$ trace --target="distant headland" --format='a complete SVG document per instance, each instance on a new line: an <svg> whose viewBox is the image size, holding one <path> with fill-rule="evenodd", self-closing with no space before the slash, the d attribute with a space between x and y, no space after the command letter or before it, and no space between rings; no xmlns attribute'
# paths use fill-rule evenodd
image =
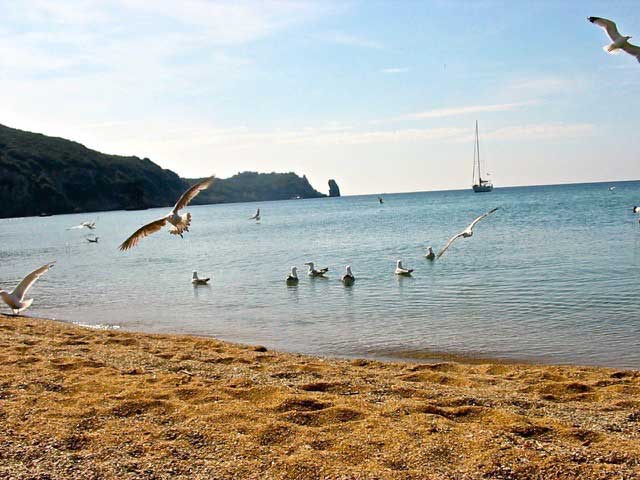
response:
<svg viewBox="0 0 640 480"><path fill-rule="evenodd" d="M129 157L105 154L88 148L74 141L20 130L0 125L0 201L4 206L0 214L0 218L52 214L114 210L134 210L172 205L185 188L197 180L181 178L173 171L162 168L147 158ZM269 173L243 172L226 179L218 179L211 188L198 197L194 204L224 203L325 197L326 195L315 190L305 176L301 177L294 173Z"/></svg>

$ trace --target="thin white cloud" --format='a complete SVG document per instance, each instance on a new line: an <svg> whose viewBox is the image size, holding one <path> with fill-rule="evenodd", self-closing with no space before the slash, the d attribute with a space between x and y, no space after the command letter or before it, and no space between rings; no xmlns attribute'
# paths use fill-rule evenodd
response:
<svg viewBox="0 0 640 480"><path fill-rule="evenodd" d="M533 105L537 102L534 101L526 101L522 102L518 102L497 104L479 105L475 105L437 109L430 110L406 115L404 118L409 119L440 118L445 117L459 116L478 113L497 112L501 112L514 110Z"/></svg>
<svg viewBox="0 0 640 480"><path fill-rule="evenodd" d="M385 47L382 43L366 38L350 34L338 32L330 32L323 35L320 39L333 43L348 46L364 48L379 49L384 49Z"/></svg>
<svg viewBox="0 0 640 480"><path fill-rule="evenodd" d="M482 135L484 139L509 140L546 140L576 138L592 135L596 132L596 128L594 124L586 123L571 124L561 123L546 123L542 124L517 125L505 127L494 130Z"/></svg>
<svg viewBox="0 0 640 480"><path fill-rule="evenodd" d="M408 72L409 70L408 68L394 67L392 68L386 68L381 70L382 73L389 74L396 74Z"/></svg>

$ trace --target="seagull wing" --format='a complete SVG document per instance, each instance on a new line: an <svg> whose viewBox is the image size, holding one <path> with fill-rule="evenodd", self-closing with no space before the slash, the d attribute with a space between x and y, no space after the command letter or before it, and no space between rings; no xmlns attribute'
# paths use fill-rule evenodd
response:
<svg viewBox="0 0 640 480"><path fill-rule="evenodd" d="M494 208L488 212L476 218L467 228L468 230L472 230L477 223L494 212L499 209L499 207L495 207L497 208Z"/></svg>
<svg viewBox="0 0 640 480"><path fill-rule="evenodd" d="M53 266L55 262L51 262L43 266L28 274L18 285L11 293L22 301L24 297L33 284L47 271Z"/></svg>
<svg viewBox="0 0 640 480"><path fill-rule="evenodd" d="M613 21L606 19L598 17L588 17L588 20L598 26L599 26L605 30L612 41L614 42L618 40L622 37L618 30L616 25Z"/></svg>
<svg viewBox="0 0 640 480"><path fill-rule="evenodd" d="M437 258L440 258L455 240L459 238L463 235L463 232L461 232L455 235L456 236L451 237L443 249L438 253Z"/></svg>
<svg viewBox="0 0 640 480"><path fill-rule="evenodd" d="M629 54L635 57L640 63L640 47L636 46L627 42L620 48Z"/></svg>
<svg viewBox="0 0 640 480"><path fill-rule="evenodd" d="M211 176L197 183L192 186L183 194L175 205L173 209L173 213L177 213L180 210L187 206L200 192L208 188L212 184L214 180L214 176Z"/></svg>
<svg viewBox="0 0 640 480"><path fill-rule="evenodd" d="M162 229L165 225L167 221L167 217L165 217L149 223L140 228L135 232L120 245L119 248L121 251L125 251L137 245L140 240L141 239L150 235Z"/></svg>

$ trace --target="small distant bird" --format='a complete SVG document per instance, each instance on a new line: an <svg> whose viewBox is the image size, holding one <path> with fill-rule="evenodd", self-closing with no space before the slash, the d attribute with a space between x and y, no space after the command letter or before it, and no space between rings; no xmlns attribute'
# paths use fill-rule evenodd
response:
<svg viewBox="0 0 640 480"><path fill-rule="evenodd" d="M355 277L352 272L350 267L352 266L348 265L345 267L346 273L342 278L342 283L346 286L350 286L351 284L352 286L355 281Z"/></svg>
<svg viewBox="0 0 640 480"><path fill-rule="evenodd" d="M434 260L435 258L435 254L431 246L430 245L427 249L425 256L426 259L430 260Z"/></svg>
<svg viewBox="0 0 640 480"><path fill-rule="evenodd" d="M87 228L93 231L96 227L96 221L91 221L93 222L82 222L81 224L68 228L68 230L77 229Z"/></svg>
<svg viewBox="0 0 640 480"><path fill-rule="evenodd" d="M609 189L609 191L613 192L616 188L615 186L611 186L607 189Z"/></svg>
<svg viewBox="0 0 640 480"><path fill-rule="evenodd" d="M496 207L488 212L476 218L466 229L450 238L444 248L438 253L437 258L439 258L443 255L453 242L459 238L467 238L473 236L473 229L477 223L483 219L499 209L499 207Z"/></svg>
<svg viewBox="0 0 640 480"><path fill-rule="evenodd" d="M403 267L402 262L401 260L397 260L396 268L394 273L397 275L409 276L415 270L413 269L408 269Z"/></svg>
<svg viewBox="0 0 640 480"><path fill-rule="evenodd" d="M634 206L632 210L634 214L635 213L640 213L640 207L638 206Z"/></svg>
<svg viewBox="0 0 640 480"><path fill-rule="evenodd" d="M199 278L197 272L198 271L193 271L192 282L193 285L205 285L209 282L210 278Z"/></svg>
<svg viewBox="0 0 640 480"><path fill-rule="evenodd" d="M253 220L259 221L260 219L260 208L258 208L256 212L253 216L248 219Z"/></svg>
<svg viewBox="0 0 640 480"><path fill-rule="evenodd" d="M187 213L181 216L178 212L185 207L202 191L208 188L214 182L214 176L211 176L191 186L180 198L170 213L163 217L145 225L140 228L121 244L119 248L121 251L125 251L137 245L140 240L145 237L162 229L168 221L173 226L168 233L182 237L183 232L188 232L191 221L191 214Z"/></svg>
<svg viewBox="0 0 640 480"><path fill-rule="evenodd" d="M598 17L588 17L588 20L598 26L604 29L612 41L612 43L603 47L604 51L611 54L617 54L621 50L635 57L638 62L640 62L640 47L629 43L628 40L633 37L629 36L622 36L619 32L615 23L610 20Z"/></svg>
<svg viewBox="0 0 640 480"><path fill-rule="evenodd" d="M93 237L88 237L86 238L89 243L98 243L99 241L99 237L97 236Z"/></svg>
<svg viewBox="0 0 640 480"><path fill-rule="evenodd" d="M297 274L297 267L293 266L291 268L290 274L286 277L286 281L285 279L287 285L297 285L299 281Z"/></svg>
<svg viewBox="0 0 640 480"><path fill-rule="evenodd" d="M3 300L11 309L13 314L15 315L28 308L32 303L34 299L29 299L25 300L24 298L28 291L39 278L53 266L55 262L50 262L28 274L15 288L11 293L1 290L0 291L0 296Z"/></svg>
<svg viewBox="0 0 640 480"><path fill-rule="evenodd" d="M316 270L314 267L314 262L307 262L304 264L308 266L308 270L307 274L312 277L322 277L328 272L329 268L327 267Z"/></svg>
<svg viewBox="0 0 640 480"><path fill-rule="evenodd" d="M382 198L379 196L377 197L380 204L383 204L384 203Z"/></svg>

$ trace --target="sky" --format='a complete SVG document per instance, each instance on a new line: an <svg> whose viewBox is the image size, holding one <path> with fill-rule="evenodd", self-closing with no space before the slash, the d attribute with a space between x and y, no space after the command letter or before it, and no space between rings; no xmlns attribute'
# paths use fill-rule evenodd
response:
<svg viewBox="0 0 640 480"><path fill-rule="evenodd" d="M0 0L0 124L70 139L106 153L146 157L184 177L229 176L245 170L305 173L315 188L326 192L328 179L335 178L344 194L378 193L470 188L472 177L474 123L479 122L482 159L496 186L526 185L640 179L640 63L627 54L608 55L600 48L610 42L604 31L588 22L586 16L601 16L616 21L621 32L640 45L640 10L636 0L628 1L333 1L93 0Z"/></svg>

